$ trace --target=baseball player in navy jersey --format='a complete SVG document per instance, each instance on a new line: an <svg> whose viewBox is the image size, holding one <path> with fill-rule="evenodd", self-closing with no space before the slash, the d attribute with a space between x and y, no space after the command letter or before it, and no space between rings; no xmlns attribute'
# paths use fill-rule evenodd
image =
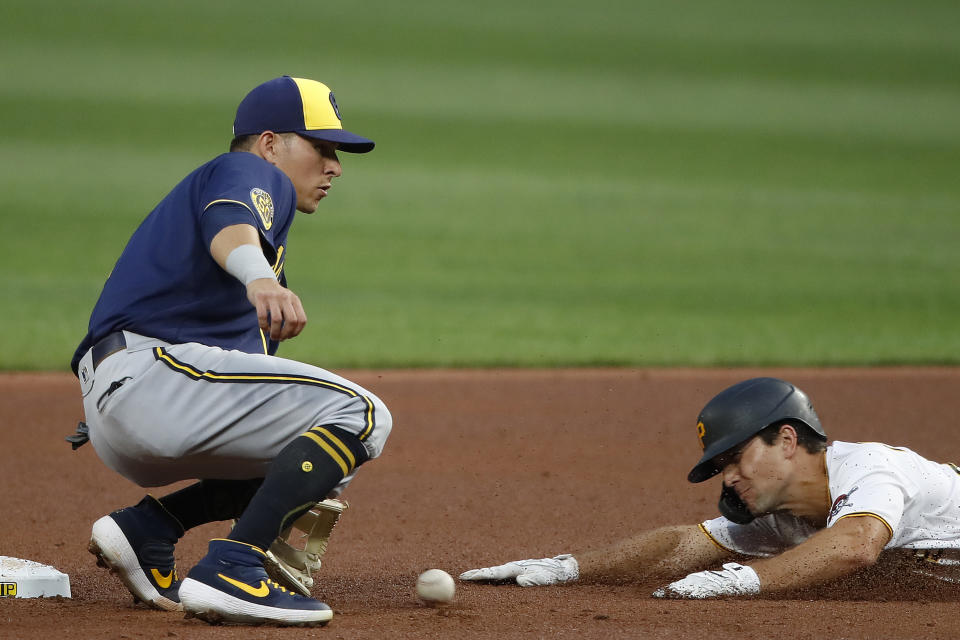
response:
<svg viewBox="0 0 960 640"><path fill-rule="evenodd" d="M668 526L644 532L608 547L547 558L518 561L464 572L459 578L474 581L513 581L525 587L577 581L663 580L666 584L652 595L667 598L705 598L777 593L828 583L874 565L882 555L893 557L895 570L948 582L960 582L960 474L956 465L935 463L908 449L875 443L827 442L826 434L807 396L792 384L775 378L756 378L736 384L714 397L698 416L697 432L704 454L687 477L693 483L718 475L723 479L719 507L722 516L694 525Z"/></svg>
<svg viewBox="0 0 960 640"><path fill-rule="evenodd" d="M103 463L142 487L158 487L182 480L198 480L181 490L113 512L94 523L89 549L123 581L137 599L159 609L182 610L205 621L308 626L325 624L333 616L329 606L309 597L310 577L343 504L324 499L339 495L363 463L380 455L393 423L383 401L362 387L323 369L275 356L279 342L299 335L308 320L301 301L286 285L287 239L296 212L313 213L342 172L337 152L367 153L375 143L344 129L332 90L317 81L283 76L256 86L238 105L230 150L189 173L151 212L133 234L105 284L71 364L82 390L85 421L70 439L77 447L88 437ZM236 519L228 537L210 541L207 555L181 581L175 567L174 546L185 531L202 523ZM306 550L277 547L294 524L324 538Z"/></svg>

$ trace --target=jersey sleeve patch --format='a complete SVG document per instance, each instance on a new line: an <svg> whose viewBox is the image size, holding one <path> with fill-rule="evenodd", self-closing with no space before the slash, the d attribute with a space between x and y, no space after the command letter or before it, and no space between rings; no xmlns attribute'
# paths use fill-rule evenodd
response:
<svg viewBox="0 0 960 640"><path fill-rule="evenodd" d="M848 492L841 495L834 501L828 515L828 521L834 519L839 514L841 510L853 504L850 496L857 491L858 487L854 485Z"/></svg>
<svg viewBox="0 0 960 640"><path fill-rule="evenodd" d="M253 188L250 192L250 198L255 210L259 216L265 230L269 230L273 226L275 210L273 200L270 194L266 191L260 188Z"/></svg>

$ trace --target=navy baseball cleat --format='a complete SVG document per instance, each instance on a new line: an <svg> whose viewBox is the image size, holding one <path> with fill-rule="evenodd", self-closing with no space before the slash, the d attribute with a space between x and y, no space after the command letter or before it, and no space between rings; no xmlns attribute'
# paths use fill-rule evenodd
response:
<svg viewBox="0 0 960 640"><path fill-rule="evenodd" d="M141 601L156 609L175 611L182 609L178 594L180 586L174 560L174 545L185 532L179 522L163 508L153 496L147 496L135 506L121 509L99 519L94 523L88 548L98 559L97 565L107 568L118 576L133 595L136 601Z"/></svg>
<svg viewBox="0 0 960 640"><path fill-rule="evenodd" d="M211 624L226 622L260 625L267 624L282 626L323 626L333 617L333 612L328 605L289 590L270 579L264 568L265 552L253 545L226 539L210 540L208 553L188 574L181 586L179 594L187 617L196 617Z"/></svg>

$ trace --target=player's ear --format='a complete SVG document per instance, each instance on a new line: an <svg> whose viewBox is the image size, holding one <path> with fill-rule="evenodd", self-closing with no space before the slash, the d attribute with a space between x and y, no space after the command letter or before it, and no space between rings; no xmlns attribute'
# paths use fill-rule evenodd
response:
<svg viewBox="0 0 960 640"><path fill-rule="evenodd" d="M256 154L272 164L277 164L278 157L283 141L279 135L269 130L260 133L254 145L254 150Z"/></svg>
<svg viewBox="0 0 960 640"><path fill-rule="evenodd" d="M780 444L783 448L785 455L790 456L795 452L799 443L796 429L791 424L782 424L779 432L780 440Z"/></svg>

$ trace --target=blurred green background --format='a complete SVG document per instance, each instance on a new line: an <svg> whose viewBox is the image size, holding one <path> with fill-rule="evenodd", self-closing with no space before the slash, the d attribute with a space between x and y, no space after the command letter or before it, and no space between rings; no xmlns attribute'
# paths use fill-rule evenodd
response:
<svg viewBox="0 0 960 640"><path fill-rule="evenodd" d="M328 367L636 365L890 364L960 362L960 3L952 2L816 1L801 3L618 0L535 2L528 0L313 3L291 1L176 2L4 0L0 8L0 221L1 369L65 369L101 287L130 233L160 198L189 171L227 148L236 103L256 84L281 74L316 78L334 88L347 127L378 141L369 156L343 156L344 176L317 214L297 220L289 243L288 280L304 301L311 321L303 335L284 345L279 354Z"/></svg>

